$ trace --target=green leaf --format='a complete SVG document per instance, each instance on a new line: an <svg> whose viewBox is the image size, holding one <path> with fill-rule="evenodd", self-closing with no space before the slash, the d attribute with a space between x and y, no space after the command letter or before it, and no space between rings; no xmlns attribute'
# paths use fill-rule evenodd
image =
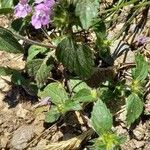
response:
<svg viewBox="0 0 150 150"><path fill-rule="evenodd" d="M4 28L0 27L0 50L3 51L9 52L12 53L21 53L23 52L23 48L22 47L14 37L12 33L8 30Z"/></svg>
<svg viewBox="0 0 150 150"><path fill-rule="evenodd" d="M52 70L52 65L48 63L46 58L44 59L36 59L28 61L26 66L29 74L32 76L34 76L35 79L38 86L38 87L42 88L40 87L43 87L43 84L44 86L48 78L51 74L50 73L51 68Z"/></svg>
<svg viewBox="0 0 150 150"><path fill-rule="evenodd" d="M143 82L146 78L148 74L148 63L145 61L144 56L140 55L142 54L137 54L135 57L136 67L132 72L133 79L138 81Z"/></svg>
<svg viewBox="0 0 150 150"><path fill-rule="evenodd" d="M67 11L63 8L65 7L62 7L62 6L58 4L58 5L55 6L54 11L54 15L53 22L56 27L59 28L67 27L69 22L69 19Z"/></svg>
<svg viewBox="0 0 150 150"><path fill-rule="evenodd" d="M15 71L12 76L11 79L14 84L18 85L22 85L26 86L27 85L27 81L25 79L21 74L20 72L16 71Z"/></svg>
<svg viewBox="0 0 150 150"><path fill-rule="evenodd" d="M13 0L0 0L0 14L4 14L5 15L9 13L12 13L13 11L12 7L13 5Z"/></svg>
<svg viewBox="0 0 150 150"><path fill-rule="evenodd" d="M50 111L47 112L45 118L45 122L50 123L52 123L58 120L60 116L60 112L58 111L56 107L52 107L50 110Z"/></svg>
<svg viewBox="0 0 150 150"><path fill-rule="evenodd" d="M38 86L39 87L43 87L44 84L45 86L48 77L51 75L50 71L52 68L52 66L45 63L42 63L38 71L37 72L35 79Z"/></svg>
<svg viewBox="0 0 150 150"><path fill-rule="evenodd" d="M101 41L102 39L106 39L107 35L107 31L106 33L107 29L106 31L106 26L104 22L100 21L99 20L99 24L98 22L94 27L93 25L93 29L99 39L100 37Z"/></svg>
<svg viewBox="0 0 150 150"><path fill-rule="evenodd" d="M137 94L133 93L127 98L126 104L127 114L126 116L127 124L130 125L140 116L143 110L143 103Z"/></svg>
<svg viewBox="0 0 150 150"><path fill-rule="evenodd" d="M74 40L70 37L63 39L62 41L58 46L56 50L56 55L59 61L63 63L69 70L73 72L73 71L78 75L83 78L87 78L92 74L93 68L93 64L94 64L93 60L93 56L92 52L87 46L83 45L78 45L73 41Z"/></svg>
<svg viewBox="0 0 150 150"><path fill-rule="evenodd" d="M11 24L11 28L16 32L22 31L21 30L23 27L24 23L23 18L18 18L14 20L13 21Z"/></svg>
<svg viewBox="0 0 150 150"><path fill-rule="evenodd" d="M62 107L62 112L64 113L68 111L78 111L82 109L82 108L79 102L77 101L72 100L68 100L68 102L67 100L65 104L62 105L65 107Z"/></svg>
<svg viewBox="0 0 150 150"><path fill-rule="evenodd" d="M96 32L96 38L97 36L96 42L96 46L99 51L99 55L102 60L106 63L110 65L113 65L114 61L111 55L110 48L111 47L109 47L111 42L108 40L107 39L105 36L106 36L105 33L100 32Z"/></svg>
<svg viewBox="0 0 150 150"><path fill-rule="evenodd" d="M30 47L28 51L28 54L27 61L29 61L36 57L40 52L42 54L47 51L47 48L35 45L34 45L30 46Z"/></svg>
<svg viewBox="0 0 150 150"><path fill-rule="evenodd" d="M14 70L9 68L4 67L0 67L0 76L4 76L11 75L12 74Z"/></svg>
<svg viewBox="0 0 150 150"><path fill-rule="evenodd" d="M68 96L68 95L61 83L51 83L45 87L43 91L44 92L41 92L40 96L44 98L45 97L50 97L52 102L56 105L60 105L65 103L65 101L69 99Z"/></svg>
<svg viewBox="0 0 150 150"><path fill-rule="evenodd" d="M13 4L13 0L0 0L1 4L1 8L12 8Z"/></svg>
<svg viewBox="0 0 150 150"><path fill-rule="evenodd" d="M11 77L11 81L15 84L20 86L21 85L27 93L31 95L35 95L36 97L37 93L37 89L38 90L36 85L30 82L29 80L25 79L25 78L20 72L15 70L12 75Z"/></svg>
<svg viewBox="0 0 150 150"><path fill-rule="evenodd" d="M4 14L5 15L9 13L12 13L14 11L10 8L0 8L0 14Z"/></svg>
<svg viewBox="0 0 150 150"><path fill-rule="evenodd" d="M74 101L83 102L93 102L95 99L92 94L91 91L92 90L86 89L82 89L76 93L73 98Z"/></svg>
<svg viewBox="0 0 150 150"><path fill-rule="evenodd" d="M87 83L83 81L78 79L70 79L69 81L69 85L72 91L75 92L75 93L80 91L80 90L85 88L86 89L90 89L88 90L92 89L86 84Z"/></svg>
<svg viewBox="0 0 150 150"><path fill-rule="evenodd" d="M102 101L107 102L108 102L113 99L115 98L114 95L113 91L111 90L107 87L101 87L97 90L98 92L98 97L102 99Z"/></svg>
<svg viewBox="0 0 150 150"><path fill-rule="evenodd" d="M83 1L78 1L77 5L76 3L76 8L75 13L76 11L76 17L77 15L80 19L80 23L81 22L83 28L87 30L89 27L93 25L93 21L97 16L98 18L98 12L99 4L98 0L81 0Z"/></svg>
<svg viewBox="0 0 150 150"><path fill-rule="evenodd" d="M93 110L91 114L91 122L93 127L97 133L98 135L99 133L99 135L111 130L111 128L113 124L112 116L109 110L106 106L105 103L101 102L103 101L99 99L96 103L93 108Z"/></svg>
<svg viewBox="0 0 150 150"><path fill-rule="evenodd" d="M43 62L43 59L34 59L30 61L27 61L27 63L26 67L28 72L30 76L36 76L37 72L38 71L40 67Z"/></svg>
<svg viewBox="0 0 150 150"><path fill-rule="evenodd" d="M109 132L107 133L102 134L99 138L96 139L94 145L93 150L117 150L119 149L119 145L125 142L125 137L121 136L118 136L118 135L114 133Z"/></svg>

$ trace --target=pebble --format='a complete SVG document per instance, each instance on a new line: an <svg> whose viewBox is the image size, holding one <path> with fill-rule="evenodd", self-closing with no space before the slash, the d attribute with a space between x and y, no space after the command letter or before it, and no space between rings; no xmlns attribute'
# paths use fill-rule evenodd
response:
<svg viewBox="0 0 150 150"><path fill-rule="evenodd" d="M142 126L138 126L137 128L133 130L133 134L134 134L137 140L142 140L144 138L145 132L146 129Z"/></svg>
<svg viewBox="0 0 150 150"><path fill-rule="evenodd" d="M24 125L20 127L14 132L11 142L10 143L10 144L12 147L18 150L21 150L25 148L30 140L33 138L34 134L33 128L35 128L31 125Z"/></svg>
<svg viewBox="0 0 150 150"><path fill-rule="evenodd" d="M141 141L133 140L134 143L136 148L138 149L143 147L145 143L145 141Z"/></svg>
<svg viewBox="0 0 150 150"><path fill-rule="evenodd" d="M5 136L1 138L0 143L1 141L1 146L2 148L6 148L7 145L9 140L7 136L6 138Z"/></svg>

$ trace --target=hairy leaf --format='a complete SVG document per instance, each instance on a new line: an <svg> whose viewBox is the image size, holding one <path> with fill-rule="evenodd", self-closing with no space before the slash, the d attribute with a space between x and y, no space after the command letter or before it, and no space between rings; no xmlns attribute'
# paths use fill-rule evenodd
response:
<svg viewBox="0 0 150 150"><path fill-rule="evenodd" d="M73 111L71 110L77 111L82 109L82 108L78 101L70 100L66 101L66 103L62 106L64 106L62 110L62 112Z"/></svg>
<svg viewBox="0 0 150 150"><path fill-rule="evenodd" d="M77 15L80 19L80 23L81 22L83 28L87 30L92 24L93 26L93 19L97 17L98 15L98 10L99 4L98 0L81 0L83 1L78 1L78 3L76 5L76 17Z"/></svg>
<svg viewBox="0 0 150 150"><path fill-rule="evenodd" d="M95 99L92 94L91 90L87 89L82 89L76 93L73 98L74 101L83 102L91 102L95 100Z"/></svg>
<svg viewBox="0 0 150 150"><path fill-rule="evenodd" d="M50 123L52 123L58 120L60 116L60 112L58 111L56 107L52 107L46 114L45 118L45 122Z"/></svg>
<svg viewBox="0 0 150 150"><path fill-rule="evenodd" d="M41 92L40 96L44 98L45 97L50 97L52 102L56 105L60 105L65 103L66 100L68 100L68 95L61 83L51 83L45 87L43 91L44 92Z"/></svg>
<svg viewBox="0 0 150 150"><path fill-rule="evenodd" d="M105 31L107 31L105 23L101 21L102 22L100 22L94 26L93 25L93 29L96 34L97 38L102 39L100 40L106 39L107 36L107 32Z"/></svg>
<svg viewBox="0 0 150 150"><path fill-rule="evenodd" d="M4 51L12 53L21 53L23 52L23 48L22 47L14 37L12 33L8 30L1 27L0 28L0 50L3 51Z"/></svg>
<svg viewBox="0 0 150 150"><path fill-rule="evenodd" d="M1 8L11 8L13 5L13 0L2 0L0 1L1 3Z"/></svg>
<svg viewBox="0 0 150 150"><path fill-rule="evenodd" d="M99 99L96 103L93 108L93 110L91 114L91 122L93 127L97 133L98 135L99 133L99 135L111 130L112 125L113 123L112 116L109 110L106 106L104 102L103 104L103 101Z"/></svg>
<svg viewBox="0 0 150 150"><path fill-rule="evenodd" d="M25 22L24 22L23 18L18 18L14 20L13 20L11 24L11 28L16 32L19 32L20 34L24 33L22 31L22 29L25 24Z"/></svg>
<svg viewBox="0 0 150 150"><path fill-rule="evenodd" d="M43 61L43 59L34 59L32 60L27 62L27 63L26 67L28 72L30 76L36 76L37 72L39 69Z"/></svg>
<svg viewBox="0 0 150 150"><path fill-rule="evenodd" d="M58 46L56 50L56 55L59 61L63 63L70 71L73 71L78 75L83 78L87 78L91 75L93 68L93 56L91 51L87 46L83 45L78 45L73 41L74 40L70 37L63 39L62 41Z"/></svg>
<svg viewBox="0 0 150 150"><path fill-rule="evenodd" d="M143 103L137 94L133 93L130 95L128 96L130 97L128 97L126 102L127 114L126 116L127 124L130 125L140 116L143 110Z"/></svg>
<svg viewBox="0 0 150 150"><path fill-rule="evenodd" d="M40 52L41 54L47 51L47 48L35 45L33 45L29 48L28 53L27 61L29 61L36 57Z"/></svg>
<svg viewBox="0 0 150 150"><path fill-rule="evenodd" d="M79 92L80 90L85 88L86 89L90 89L88 90L92 89L83 81L78 79L70 79L69 82L69 86L70 86L72 91L75 92Z"/></svg>
<svg viewBox="0 0 150 150"><path fill-rule="evenodd" d="M50 75L50 71L52 67L52 65L48 63L47 63L46 59L34 59L32 60L31 60L27 62L27 67L26 65L29 74L32 76L34 76L35 79L37 83L38 87L41 87L46 83L47 79Z"/></svg>
<svg viewBox="0 0 150 150"><path fill-rule="evenodd" d="M133 79L141 82L144 81L148 74L148 63L145 61L144 56L140 55L142 54L137 54L135 58L136 66L136 67L133 71L132 73L133 77Z"/></svg>

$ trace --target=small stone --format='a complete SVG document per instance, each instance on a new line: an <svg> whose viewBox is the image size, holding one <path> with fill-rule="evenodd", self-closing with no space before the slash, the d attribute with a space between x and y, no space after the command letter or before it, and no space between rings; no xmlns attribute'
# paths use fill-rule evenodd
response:
<svg viewBox="0 0 150 150"><path fill-rule="evenodd" d="M0 143L1 141L1 146L2 148L6 148L9 140L8 137L5 136L1 138Z"/></svg>
<svg viewBox="0 0 150 150"><path fill-rule="evenodd" d="M126 129L125 129L121 126L117 126L116 129L118 134L121 135L127 135L127 133L128 133Z"/></svg>
<svg viewBox="0 0 150 150"><path fill-rule="evenodd" d="M24 125L22 126L15 131L13 135L12 139L10 143L10 145L14 148L18 150L24 149L27 145L29 141L33 138L34 134L33 129L34 127L30 125Z"/></svg>
<svg viewBox="0 0 150 150"><path fill-rule="evenodd" d="M26 116L28 112L29 111L21 107L23 106L20 104L17 106L19 107L17 113L16 114L18 115L16 116L24 119Z"/></svg>
<svg viewBox="0 0 150 150"><path fill-rule="evenodd" d="M141 127L137 127L134 131L133 129L133 134L135 135L136 139L141 140L144 138L145 133L145 129L140 126Z"/></svg>
<svg viewBox="0 0 150 150"><path fill-rule="evenodd" d="M150 150L150 143L148 141L147 144L146 142L143 150Z"/></svg>
<svg viewBox="0 0 150 150"><path fill-rule="evenodd" d="M44 130L45 129L43 125L44 124L43 121L36 122L35 120L34 125L35 126L37 127L35 128L34 129L34 133L37 135L41 134Z"/></svg>
<svg viewBox="0 0 150 150"><path fill-rule="evenodd" d="M137 149L138 149L144 146L145 142L146 141L139 141L135 140L133 141Z"/></svg>

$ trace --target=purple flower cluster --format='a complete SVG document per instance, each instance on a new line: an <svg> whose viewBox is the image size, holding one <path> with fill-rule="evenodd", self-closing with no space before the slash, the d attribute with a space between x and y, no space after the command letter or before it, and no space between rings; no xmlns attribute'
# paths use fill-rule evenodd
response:
<svg viewBox="0 0 150 150"><path fill-rule="evenodd" d="M139 44L137 45L142 45L146 43L147 43L148 39L148 37L142 35L138 37L137 36L136 42Z"/></svg>
<svg viewBox="0 0 150 150"><path fill-rule="evenodd" d="M55 2L55 0L35 0L34 7L34 9L33 14L31 20L31 24L36 28L34 29L38 29L49 24L50 20L51 11L53 6L54 6ZM20 2L15 6L15 10L14 10L16 18L17 17L23 18L26 17L30 12L31 14L32 8L28 3L28 0L20 0Z"/></svg>
<svg viewBox="0 0 150 150"><path fill-rule="evenodd" d="M27 14L31 12L32 10L31 5L30 7L27 1L29 0L20 0L20 3L19 1L18 5L15 6L14 11L16 17L18 17L23 18L27 16Z"/></svg>

